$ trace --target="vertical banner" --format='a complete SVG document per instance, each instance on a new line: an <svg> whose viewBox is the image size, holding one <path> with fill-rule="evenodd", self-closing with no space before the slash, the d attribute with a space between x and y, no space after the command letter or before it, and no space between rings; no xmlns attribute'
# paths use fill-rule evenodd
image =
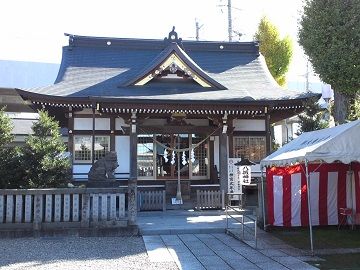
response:
<svg viewBox="0 0 360 270"><path fill-rule="evenodd" d="M228 158L228 193L241 193L242 191L241 182L240 184L240 179L239 175L238 166L233 165L241 160L241 158ZM236 197L235 195L234 199L238 199L237 195Z"/></svg>

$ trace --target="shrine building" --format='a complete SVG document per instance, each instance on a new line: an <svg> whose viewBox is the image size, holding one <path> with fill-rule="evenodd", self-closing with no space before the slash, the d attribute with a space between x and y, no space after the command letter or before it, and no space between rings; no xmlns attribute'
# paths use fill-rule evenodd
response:
<svg viewBox="0 0 360 270"><path fill-rule="evenodd" d="M303 110L303 102L314 94L283 89L274 80L268 70L264 58L259 52L259 44L254 42L187 41L180 39L174 29L164 40L96 37L68 35L69 44L63 47L62 61L56 81L53 85L29 90L17 89L18 94L34 108L46 110L60 122L61 127L68 129L68 149L72 158L74 182L83 183L87 181L87 175L93 163L111 150L117 153L119 166L114 173L120 184L136 181L138 185L163 187L179 178L191 188L212 185L228 192L228 158L243 157L257 163L271 152L271 124L299 113ZM170 187L167 192L174 193Z"/></svg>

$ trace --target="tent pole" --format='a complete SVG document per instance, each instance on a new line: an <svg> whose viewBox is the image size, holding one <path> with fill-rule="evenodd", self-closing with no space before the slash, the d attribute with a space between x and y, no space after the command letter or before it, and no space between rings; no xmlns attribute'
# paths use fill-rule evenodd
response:
<svg viewBox="0 0 360 270"><path fill-rule="evenodd" d="M261 173L261 187L262 193L261 191L262 199L262 209L263 221L264 226L263 228L265 232L266 229L266 225L265 208L265 200L264 191L265 193L264 188L264 179L263 170L263 166L260 167Z"/></svg>
<svg viewBox="0 0 360 270"><path fill-rule="evenodd" d="M310 240L311 250L311 254L314 255L313 242L313 236L312 225L311 212L310 197L310 193L309 176L308 163L307 159L305 159L306 175L307 193L308 210L309 222Z"/></svg>

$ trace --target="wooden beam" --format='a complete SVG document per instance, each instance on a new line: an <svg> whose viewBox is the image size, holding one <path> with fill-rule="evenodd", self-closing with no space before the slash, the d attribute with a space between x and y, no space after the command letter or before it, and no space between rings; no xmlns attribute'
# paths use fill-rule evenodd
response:
<svg viewBox="0 0 360 270"><path fill-rule="evenodd" d="M261 136L265 137L266 135L266 131L234 131L233 134L233 136Z"/></svg>
<svg viewBox="0 0 360 270"><path fill-rule="evenodd" d="M176 134L180 133L185 134L195 134L206 135L210 134L215 131L217 127L211 126L143 126L139 127L139 134ZM214 135L218 135L220 131L217 131Z"/></svg>

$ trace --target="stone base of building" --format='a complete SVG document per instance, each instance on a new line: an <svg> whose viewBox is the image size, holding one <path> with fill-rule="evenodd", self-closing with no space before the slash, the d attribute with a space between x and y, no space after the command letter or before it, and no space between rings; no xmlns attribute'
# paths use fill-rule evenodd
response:
<svg viewBox="0 0 360 270"><path fill-rule="evenodd" d="M90 228L74 228L52 229L43 229L39 231L34 230L30 229L24 229L0 230L0 238L12 238L35 237L62 237L66 236L89 237L93 237L126 236L130 236L139 235L139 229L137 225L129 225L125 227L103 228L96 227Z"/></svg>
<svg viewBox="0 0 360 270"><path fill-rule="evenodd" d="M102 181L90 181L86 182L86 187L91 188L110 188L119 187L120 184L119 181L113 180L109 180L105 181L101 180Z"/></svg>

